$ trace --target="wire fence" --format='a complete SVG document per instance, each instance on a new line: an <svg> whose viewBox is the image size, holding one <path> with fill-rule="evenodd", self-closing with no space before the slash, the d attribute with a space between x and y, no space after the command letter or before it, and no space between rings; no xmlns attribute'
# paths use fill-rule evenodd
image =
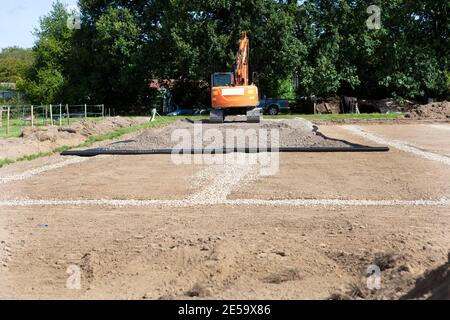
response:
<svg viewBox="0 0 450 320"><path fill-rule="evenodd" d="M37 106L31 105L0 105L0 137L9 137L20 136L24 127L34 127L54 125L58 126L69 125L74 122L82 120L91 119L103 118L111 115L110 109L105 109L105 105L76 105L61 104L57 105L41 105Z"/></svg>

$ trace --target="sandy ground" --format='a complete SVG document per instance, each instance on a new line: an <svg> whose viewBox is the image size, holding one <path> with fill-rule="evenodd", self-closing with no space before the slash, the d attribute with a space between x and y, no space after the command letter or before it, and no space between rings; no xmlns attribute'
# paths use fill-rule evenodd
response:
<svg viewBox="0 0 450 320"><path fill-rule="evenodd" d="M407 294L426 270L437 268L446 262L450 246L450 168L447 161L449 124L363 125L321 126L319 131L330 137L367 145L378 145L372 136L359 133L369 133L394 145L389 153L295 154L279 154L279 171L272 175L263 175L258 165L238 164L214 165L192 164L174 165L170 156L106 156L76 160L54 157L16 164L0 169L0 259L0 298L174 299L197 298L290 299L322 299L338 297L399 299ZM375 263L381 268L381 290L366 289L366 269ZM80 271L81 289L68 289L67 284L73 280L72 268Z"/></svg>
<svg viewBox="0 0 450 320"><path fill-rule="evenodd" d="M149 120L149 118L131 118L113 117L98 121L87 120L89 121L80 121L60 127L56 126L36 127L28 127L24 129L20 138L8 138L0 139L0 159L7 159L14 160L21 157L41 153L46 153L51 152L59 147L66 146L76 146L87 140L90 136L103 134L117 130L126 127L141 124Z"/></svg>

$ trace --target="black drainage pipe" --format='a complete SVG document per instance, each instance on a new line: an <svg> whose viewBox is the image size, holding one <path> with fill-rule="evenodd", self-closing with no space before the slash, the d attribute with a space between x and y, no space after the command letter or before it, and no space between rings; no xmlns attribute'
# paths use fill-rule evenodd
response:
<svg viewBox="0 0 450 320"><path fill-rule="evenodd" d="M99 149L65 151L60 154L63 156L69 156L92 157L100 155L147 155L170 154L213 154L242 153L261 153L265 152L296 153L319 153L342 152L389 152L389 147L376 147L358 146L356 147L286 147L261 149L257 148L239 148L205 149L161 149L139 150L121 150Z"/></svg>

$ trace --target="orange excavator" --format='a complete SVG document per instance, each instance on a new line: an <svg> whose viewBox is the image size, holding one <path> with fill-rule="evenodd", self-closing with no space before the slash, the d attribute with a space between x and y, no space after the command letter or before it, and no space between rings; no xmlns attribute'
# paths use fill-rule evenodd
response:
<svg viewBox="0 0 450 320"><path fill-rule="evenodd" d="M243 32L240 42L234 72L226 72L214 73L211 77L211 89L212 109L210 113L210 122L219 123L223 122L227 114L247 114L247 122L260 122L262 115L262 111L258 108L259 102L259 97L258 88L253 84L249 84L249 41L245 32Z"/></svg>

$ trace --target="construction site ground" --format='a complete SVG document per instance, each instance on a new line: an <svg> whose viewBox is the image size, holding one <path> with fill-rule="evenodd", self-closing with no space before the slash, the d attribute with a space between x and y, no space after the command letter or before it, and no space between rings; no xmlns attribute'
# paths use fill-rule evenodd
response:
<svg viewBox="0 0 450 320"><path fill-rule="evenodd" d="M0 169L0 298L83 299L323 299L331 298L400 299L413 289L416 281L428 271L447 263L450 240L450 123L419 122L406 124L396 123L320 125L319 132L328 137L371 146L388 145L392 150L382 153L279 153L279 171L273 176L262 176L253 166L192 164L174 165L170 155L138 156L103 156L84 158L55 156L11 165ZM381 268L381 290L368 290L366 270L372 264ZM81 271L81 289L67 288L70 266L78 266ZM138 137L138 133L121 140Z"/></svg>

